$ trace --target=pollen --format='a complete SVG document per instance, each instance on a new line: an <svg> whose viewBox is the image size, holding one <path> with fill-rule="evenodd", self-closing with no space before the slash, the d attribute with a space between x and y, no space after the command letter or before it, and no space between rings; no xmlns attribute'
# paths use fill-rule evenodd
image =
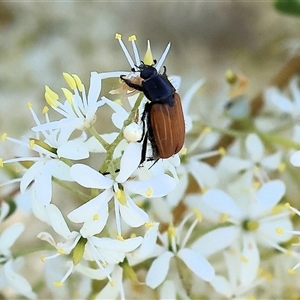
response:
<svg viewBox="0 0 300 300"><path fill-rule="evenodd" d="M114 286L114 281L109 281L110 285L113 286Z"/></svg>
<svg viewBox="0 0 300 300"><path fill-rule="evenodd" d="M60 254L65 254L66 253L64 249L61 248L57 250L57 253Z"/></svg>
<svg viewBox="0 0 300 300"><path fill-rule="evenodd" d="M137 40L136 35L133 35L129 37L128 40L128 41L133 42L131 41L136 41Z"/></svg>
<svg viewBox="0 0 300 300"><path fill-rule="evenodd" d="M72 74L72 75L75 80L77 87L80 92L82 92L83 88L83 85L81 80L79 76L75 74Z"/></svg>
<svg viewBox="0 0 300 300"><path fill-rule="evenodd" d="M123 242L124 242L124 238L120 235L117 235L117 239Z"/></svg>
<svg viewBox="0 0 300 300"><path fill-rule="evenodd" d="M284 163L280 163L278 167L278 171L280 172L284 172L286 168L286 164Z"/></svg>
<svg viewBox="0 0 300 300"><path fill-rule="evenodd" d="M147 50L143 60L146 65L152 65L153 63L153 58L151 49L150 45L150 41L148 39L147 46Z"/></svg>
<svg viewBox="0 0 300 300"><path fill-rule="evenodd" d="M278 234L284 234L284 230L282 228L278 227L277 226L276 231Z"/></svg>
<svg viewBox="0 0 300 300"><path fill-rule="evenodd" d="M153 222L146 222L145 225L146 228L148 229L154 226Z"/></svg>
<svg viewBox="0 0 300 300"><path fill-rule="evenodd" d="M96 212L93 216L93 221L95 221L99 220L99 214L97 213Z"/></svg>
<svg viewBox="0 0 300 300"><path fill-rule="evenodd" d="M0 158L0 167L3 167L3 158Z"/></svg>
<svg viewBox="0 0 300 300"><path fill-rule="evenodd" d="M202 221L203 217L201 213L198 208L194 207L196 208L193 208L193 212L195 213L196 217L200 223Z"/></svg>
<svg viewBox="0 0 300 300"><path fill-rule="evenodd" d="M126 195L124 191L120 189L118 189L117 193L116 191L116 196L119 201L122 205L126 205L127 203Z"/></svg>
<svg viewBox="0 0 300 300"><path fill-rule="evenodd" d="M153 190L150 186L146 191L146 193L145 193L147 197L149 197L153 194Z"/></svg>
<svg viewBox="0 0 300 300"><path fill-rule="evenodd" d="M204 134L210 134L212 131L213 130L209 127L205 127L203 131Z"/></svg>
<svg viewBox="0 0 300 300"><path fill-rule="evenodd" d="M220 147L218 150L218 151L221 156L225 156L226 154L226 149L224 147Z"/></svg>
<svg viewBox="0 0 300 300"><path fill-rule="evenodd" d="M116 99L113 101L121 106L122 106L122 101L119 97L119 99Z"/></svg>
<svg viewBox="0 0 300 300"><path fill-rule="evenodd" d="M255 181L252 183L252 187L255 189L256 189L260 188L261 184L259 181Z"/></svg>
<svg viewBox="0 0 300 300"><path fill-rule="evenodd" d="M33 106L32 105L29 101L27 104L27 108L29 109Z"/></svg>
<svg viewBox="0 0 300 300"><path fill-rule="evenodd" d="M296 270L292 269L289 269L288 272L291 276L292 275L296 274Z"/></svg>
<svg viewBox="0 0 300 300"><path fill-rule="evenodd" d="M240 257L241 262L246 263L248 263L248 261L247 257L243 256Z"/></svg>
<svg viewBox="0 0 300 300"><path fill-rule="evenodd" d="M188 151L189 150L185 147L183 147L181 151L180 150L181 155L186 155Z"/></svg>
<svg viewBox="0 0 300 300"><path fill-rule="evenodd" d="M30 149L33 149L35 145L35 141L36 140L30 139L29 144Z"/></svg>
<svg viewBox="0 0 300 300"><path fill-rule="evenodd" d="M54 286L58 287L62 287L63 286L63 282L59 281L55 281L54 283L53 281Z"/></svg>
<svg viewBox="0 0 300 300"><path fill-rule="evenodd" d="M52 98L49 93L48 94L46 90L45 95L45 99L48 104L49 105L53 107L58 107L57 99Z"/></svg>
<svg viewBox="0 0 300 300"><path fill-rule="evenodd" d="M44 106L43 110L42 111L43 114L47 114L49 110L48 106Z"/></svg>
<svg viewBox="0 0 300 300"><path fill-rule="evenodd" d="M41 256L40 258L42 262L45 262L46 260L45 256Z"/></svg>
<svg viewBox="0 0 300 300"><path fill-rule="evenodd" d="M168 229L168 232L171 236L176 237L176 231L174 227L175 226L170 225Z"/></svg>
<svg viewBox="0 0 300 300"><path fill-rule="evenodd" d="M1 140L4 142L5 141L7 137L7 133L3 133L1 136Z"/></svg>
<svg viewBox="0 0 300 300"><path fill-rule="evenodd" d="M75 90L76 88L76 82L74 78L69 74L67 73L63 73L63 76L69 86L72 90Z"/></svg>
<svg viewBox="0 0 300 300"><path fill-rule="evenodd" d="M228 219L228 215L223 213L223 214L220 215L219 219L221 223L223 223L227 221Z"/></svg>
<svg viewBox="0 0 300 300"><path fill-rule="evenodd" d="M61 88L61 90L62 90L67 101L71 104L72 104L73 96L72 92L69 90L65 88Z"/></svg>
<svg viewBox="0 0 300 300"><path fill-rule="evenodd" d="M46 85L45 87L45 91L48 95L49 94L50 97L55 100L58 100L59 98L58 94L53 91L50 87Z"/></svg>
<svg viewBox="0 0 300 300"><path fill-rule="evenodd" d="M118 33L115 34L115 39L121 39L122 37L122 35Z"/></svg>

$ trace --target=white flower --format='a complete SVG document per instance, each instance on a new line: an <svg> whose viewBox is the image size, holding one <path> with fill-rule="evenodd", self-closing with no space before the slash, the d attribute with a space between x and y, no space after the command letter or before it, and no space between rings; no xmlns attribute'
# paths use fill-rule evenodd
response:
<svg viewBox="0 0 300 300"><path fill-rule="evenodd" d="M3 231L0 236L0 261L1 265L0 270L0 289L7 288L11 289L15 292L28 298L37 298L31 287L28 281L22 276L16 273L16 269L18 269L22 266L23 262L22 257L15 260L13 258L10 249L15 242L17 240L24 230L24 225L21 223L15 223ZM5 202L1 204L0 217L0 222L2 222L9 212L9 205Z"/></svg>
<svg viewBox="0 0 300 300"><path fill-rule="evenodd" d="M140 143L130 143L126 148L120 162L120 170L115 180L101 174L88 166L81 164L76 164L71 167L71 175L76 182L87 188L91 188L104 189L104 191L78 208L69 213L68 218L74 222L78 223L85 222L90 222L100 210L107 206L112 197L114 200L114 206L118 235L121 235L121 229L120 216L126 224L132 227L138 227L144 224L148 221L148 216L146 212L137 206L130 196L131 193L141 195L147 198L160 197L165 195L175 188L177 180L166 174L162 174L144 181L140 181L129 178L137 168L140 162L141 148Z"/></svg>
<svg viewBox="0 0 300 300"><path fill-rule="evenodd" d="M58 102L59 96L47 86L45 89L45 98L48 104L56 111L64 117L58 121L48 122L43 124L39 124L31 129L34 131L60 129L65 132L65 134L70 136L73 131L77 129L80 130L84 130L90 128L95 122L97 109L105 103L99 99L101 88L101 81L103 78L114 77L114 73L107 73L103 76L95 72L91 72L90 86L88 95L86 95L85 87L78 76L65 73L63 75L72 92L67 89L63 88L62 89L67 100L64 103Z"/></svg>
<svg viewBox="0 0 300 300"><path fill-rule="evenodd" d="M103 274L112 282L110 274L113 265L117 264L123 261L127 252L133 251L135 249L142 243L142 237L130 238L126 240L119 240L108 238L100 238L93 235L95 230L91 223L89 228L82 226L79 232L75 231L70 231L59 209L54 204L48 204L45 208L49 223L55 232L64 238L64 242L56 243L52 235L46 232L39 233L38 237L43 240L47 241L57 249L57 254L43 259L50 259L64 254L64 256L73 252L73 258L71 264L71 266L61 281L57 282L56 285L61 285L76 268L80 268L78 265L82 263L81 259L88 261L94 261L99 268L98 272L90 268L85 268L83 272L83 266L79 271L86 273L84 274L92 278L102 278ZM101 215L103 218L102 226L97 226L98 233L101 232L106 224L106 220L108 216L107 212L103 211ZM45 218L45 214L37 216L42 219Z"/></svg>
<svg viewBox="0 0 300 300"><path fill-rule="evenodd" d="M169 271L171 260L174 257L181 259L190 270L197 276L206 281L210 281L214 276L214 270L211 264L198 252L191 249L186 246L187 241L196 225L200 222L196 219L189 228L187 232L183 232L183 226L192 215L192 213L185 218L177 228L170 226L168 231L161 236L157 230L157 235L162 245L160 247L160 253L154 261L153 261L146 277L146 284L153 289L157 288L167 277ZM148 247L153 250L153 238L143 242L148 243ZM147 248L145 244L144 248Z"/></svg>
<svg viewBox="0 0 300 300"><path fill-rule="evenodd" d="M20 181L20 190L23 194L25 191L32 182L38 198L41 203L48 204L51 202L52 194L52 177L53 177L63 180L72 181L69 172L69 166L60 159L63 158L74 160L79 160L89 157L89 151L83 142L86 138L84 133L79 137L77 139L69 140L69 135L63 135L65 134L58 129L54 130L43 130L44 140L38 138L34 139L32 138L27 142L8 137L6 133L2 135L2 140L7 140L34 151L40 155L38 156L21 157L5 160L2 163L11 163L18 162L22 164L28 165L28 162L33 162L25 172ZM30 105L29 108L36 123L41 124L38 118ZM47 112L45 112L47 120L48 119Z"/></svg>
<svg viewBox="0 0 300 300"><path fill-rule="evenodd" d="M217 169L219 176L227 179L232 177L242 172L250 173L252 178L258 179L260 183L265 183L268 179L268 172L280 169L282 155L280 151L273 153L275 154L267 155L266 156L263 144L260 139L256 134L250 133L245 140L246 158L241 158L234 156L227 155L222 158L217 167Z"/></svg>
<svg viewBox="0 0 300 300"><path fill-rule="evenodd" d="M225 220L232 224L227 226L216 229L209 232L193 243L192 249L201 253L206 256L210 255L229 247L235 243L233 242L238 242L241 249L241 259L245 262L243 265L243 270L247 275L244 276L245 284L250 284L256 277L260 259L258 244L268 248L274 248L283 251L279 244L288 240L292 237L289 233L280 234L279 228L291 229L292 225L287 211L283 210L275 214L273 212L276 206L285 193L285 186L281 180L274 180L265 184L254 194L251 190L245 193L236 200L221 190L211 189L204 194L202 199L212 208L219 213L220 219Z"/></svg>

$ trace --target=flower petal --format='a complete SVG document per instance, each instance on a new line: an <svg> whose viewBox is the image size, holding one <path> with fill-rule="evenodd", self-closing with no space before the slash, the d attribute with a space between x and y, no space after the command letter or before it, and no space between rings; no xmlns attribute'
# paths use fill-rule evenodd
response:
<svg viewBox="0 0 300 300"><path fill-rule="evenodd" d="M85 144L81 142L72 140L74 141L68 141L58 148L57 153L58 156L70 159L77 160L84 159L89 157L89 152Z"/></svg>
<svg viewBox="0 0 300 300"><path fill-rule="evenodd" d="M76 164L71 167L70 172L71 175L74 180L81 185L87 188L96 188L103 189L112 187L113 181L90 167L84 164Z"/></svg>
<svg viewBox="0 0 300 300"><path fill-rule="evenodd" d="M165 279L169 270L170 260L174 255L171 251L167 251L166 252L162 254L154 260L147 274L146 279L146 284L153 289L154 289L160 285Z"/></svg>
<svg viewBox="0 0 300 300"><path fill-rule="evenodd" d="M177 256L182 259L182 260L192 272L202 279L206 281L210 281L214 277L215 273L214 269L207 259L205 258L200 254L192 250L185 248L179 250Z"/></svg>
<svg viewBox="0 0 300 300"><path fill-rule="evenodd" d="M141 157L141 143L134 142L130 142L132 143L129 143L125 150L121 159L120 166L120 171L116 179L117 182L121 183L125 182L128 178L138 167L140 163Z"/></svg>

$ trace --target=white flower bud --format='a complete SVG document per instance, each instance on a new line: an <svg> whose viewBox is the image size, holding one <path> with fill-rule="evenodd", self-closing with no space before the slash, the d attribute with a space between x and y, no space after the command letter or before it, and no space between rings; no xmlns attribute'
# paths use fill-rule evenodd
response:
<svg viewBox="0 0 300 300"><path fill-rule="evenodd" d="M124 136L127 141L131 142L135 142L139 141L142 137L142 133L143 131L141 126L136 123L133 122L124 129Z"/></svg>

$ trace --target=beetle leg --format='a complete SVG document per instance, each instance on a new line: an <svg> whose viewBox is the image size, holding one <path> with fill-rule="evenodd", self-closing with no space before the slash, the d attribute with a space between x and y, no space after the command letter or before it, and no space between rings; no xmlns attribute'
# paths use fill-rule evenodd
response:
<svg viewBox="0 0 300 300"><path fill-rule="evenodd" d="M143 143L142 146L142 151L141 155L140 166L145 160L146 162L146 153L147 147L148 135L148 131L147 131L144 137Z"/></svg>
<svg viewBox="0 0 300 300"><path fill-rule="evenodd" d="M140 85L132 83L131 80L125 78L124 79L125 75L121 75L120 78L123 81L130 87L140 91L143 91L143 89Z"/></svg>
<svg viewBox="0 0 300 300"><path fill-rule="evenodd" d="M163 70L164 70L162 74L161 75L167 78L166 69L165 65L164 67L163 65Z"/></svg>

